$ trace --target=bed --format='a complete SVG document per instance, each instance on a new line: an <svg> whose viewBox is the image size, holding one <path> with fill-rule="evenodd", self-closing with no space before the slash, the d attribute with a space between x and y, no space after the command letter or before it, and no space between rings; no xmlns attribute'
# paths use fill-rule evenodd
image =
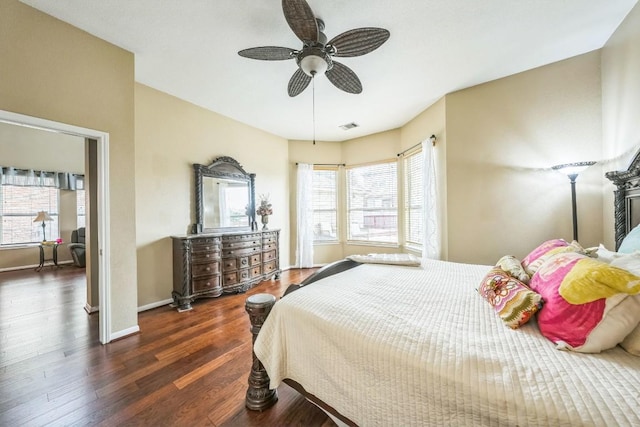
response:
<svg viewBox="0 0 640 427"><path fill-rule="evenodd" d="M640 425L640 356L631 354L619 345L583 353L580 346L564 338L551 342L542 315L550 307L538 305L537 321L526 318L514 329L505 326L505 318L496 315L496 308L479 296L478 290L496 266L461 264L433 260L419 267L366 263L344 260L325 267L298 286L294 286L280 299L264 294L251 296L247 301L254 337L254 357L246 401L248 409L263 410L277 401L275 388L282 382L289 384L326 411L336 422L348 425L464 425L475 426L486 425L555 426ZM615 186L616 250L625 244L625 237L633 234L640 219L635 219L633 208L640 200L640 153L633 160L627 171L606 173ZM621 301L632 303L631 330L640 322L640 294L615 300L615 307L622 307ZM590 263L593 255L564 250L548 256L550 260L580 257L577 262ZM539 276L553 262L539 262ZM613 258L620 255L614 250L606 252ZM572 351L559 351L560 343Z"/></svg>

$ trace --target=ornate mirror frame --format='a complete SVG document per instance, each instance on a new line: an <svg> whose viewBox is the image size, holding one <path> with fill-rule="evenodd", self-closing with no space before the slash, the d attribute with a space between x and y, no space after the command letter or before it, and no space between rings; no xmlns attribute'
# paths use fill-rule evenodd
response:
<svg viewBox="0 0 640 427"><path fill-rule="evenodd" d="M241 230L247 230L257 228L257 224L255 220L255 174L247 173L239 163L235 159L225 156L217 157L210 165L193 164L195 181L195 192L196 222L193 228L193 234L202 233L226 231ZM247 225L240 227L207 227L204 219L205 209L205 202L203 180L208 177L246 182L248 186L248 206Z"/></svg>

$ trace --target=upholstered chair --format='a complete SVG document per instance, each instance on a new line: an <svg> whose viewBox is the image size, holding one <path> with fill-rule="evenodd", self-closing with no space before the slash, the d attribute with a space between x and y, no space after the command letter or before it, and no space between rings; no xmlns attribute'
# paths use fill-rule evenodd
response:
<svg viewBox="0 0 640 427"><path fill-rule="evenodd" d="M78 267L86 267L85 248L85 226L73 231L71 237L71 242L68 246L72 256L74 264Z"/></svg>

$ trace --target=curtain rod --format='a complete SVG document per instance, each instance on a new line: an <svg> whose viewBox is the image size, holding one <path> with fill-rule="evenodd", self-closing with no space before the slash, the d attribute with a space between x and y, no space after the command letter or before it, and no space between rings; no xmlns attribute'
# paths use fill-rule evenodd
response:
<svg viewBox="0 0 640 427"><path fill-rule="evenodd" d="M398 157L411 150L421 145L423 143L421 142L419 143L414 145L397 154ZM429 139L432 143L433 146L435 146L436 142L436 137L435 135L431 135L429 138Z"/></svg>
<svg viewBox="0 0 640 427"><path fill-rule="evenodd" d="M338 164L324 163L326 164L311 164L314 166L347 166L344 163ZM297 162L294 164L299 165L299 163Z"/></svg>

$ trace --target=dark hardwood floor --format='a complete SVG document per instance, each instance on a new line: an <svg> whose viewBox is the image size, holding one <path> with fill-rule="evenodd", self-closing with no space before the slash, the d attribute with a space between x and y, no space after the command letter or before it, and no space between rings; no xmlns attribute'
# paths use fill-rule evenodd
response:
<svg viewBox="0 0 640 427"><path fill-rule="evenodd" d="M67 266L58 270L46 268L39 273L29 270L0 273L0 426L42 425L167 426L336 426L324 413L286 385L278 387L279 401L275 406L260 413L244 409L244 399L251 362L251 339L249 319L244 310L245 298L251 294L265 292L280 296L289 283L298 283L312 273L312 269L284 271L281 280L264 281L245 294L224 296L220 298L197 300L192 311L180 313L167 306L139 313L140 333L103 345L98 340L98 313L88 315L83 308L86 301L84 270Z"/></svg>

